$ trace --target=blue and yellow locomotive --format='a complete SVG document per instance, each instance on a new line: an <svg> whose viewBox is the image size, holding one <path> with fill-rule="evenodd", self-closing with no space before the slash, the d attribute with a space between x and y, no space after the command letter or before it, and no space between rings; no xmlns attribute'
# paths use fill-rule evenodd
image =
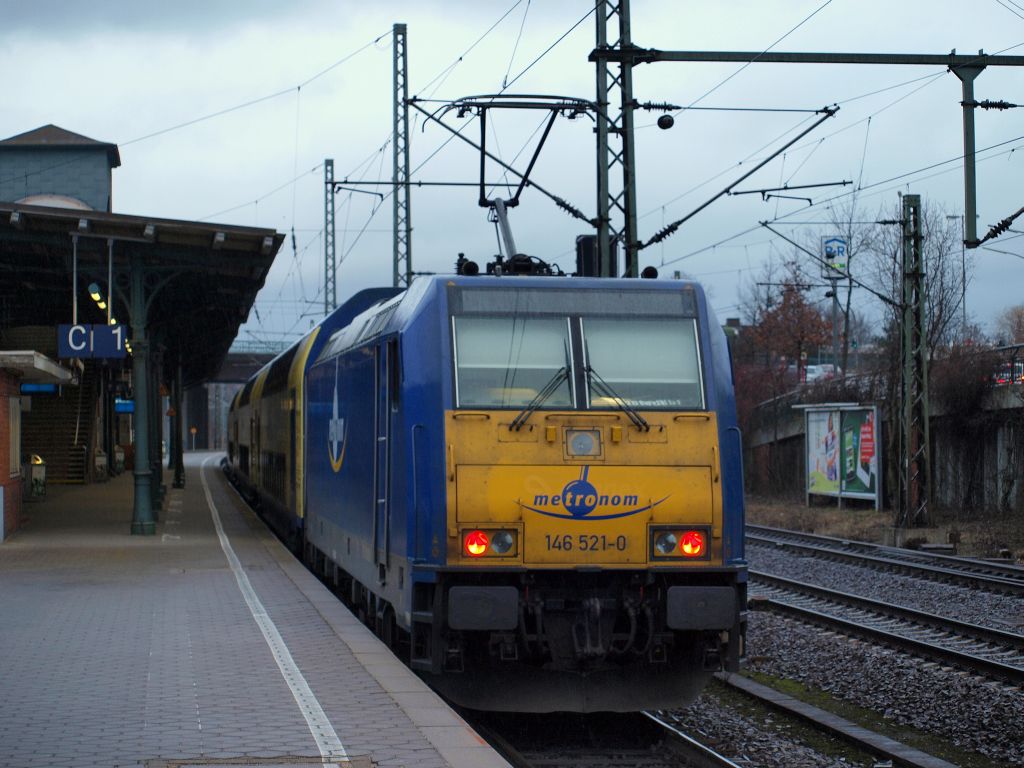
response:
<svg viewBox="0 0 1024 768"><path fill-rule="evenodd" d="M406 292L342 307L328 321L334 328L298 343L288 366L305 380L271 408L299 413L300 434L282 427L272 441L294 445L285 484L291 481L295 500L276 505L279 528L300 537L306 559L430 684L459 705L483 709L530 711L622 711L683 705L693 699L714 669L736 667L743 650L746 593L741 457L727 344L698 284L681 281L536 277L419 277ZM245 451L252 464L258 429L242 411L265 397L281 356L248 385L233 405L233 424L247 417L252 427ZM242 446L239 429L231 457L237 475Z"/></svg>

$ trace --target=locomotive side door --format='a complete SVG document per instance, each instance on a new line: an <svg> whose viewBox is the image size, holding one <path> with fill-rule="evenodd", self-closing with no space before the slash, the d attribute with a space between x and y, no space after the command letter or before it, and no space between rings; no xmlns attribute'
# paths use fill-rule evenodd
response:
<svg viewBox="0 0 1024 768"><path fill-rule="evenodd" d="M382 584L385 580L388 567L390 503L389 497L391 468L390 453L390 417L391 411L390 374L393 364L393 343L385 341L375 346L375 431L374 492L375 496L373 537L374 547L374 561L377 566L378 579Z"/></svg>

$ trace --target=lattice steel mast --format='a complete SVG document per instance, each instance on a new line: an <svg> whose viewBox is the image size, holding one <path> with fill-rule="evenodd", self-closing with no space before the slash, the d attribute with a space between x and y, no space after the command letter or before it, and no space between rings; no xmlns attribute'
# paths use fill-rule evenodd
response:
<svg viewBox="0 0 1024 768"><path fill-rule="evenodd" d="M398 23L393 26L393 50L394 68L393 99L393 286L409 286L412 280L410 174L409 165L408 126L408 103L406 25Z"/></svg>
<svg viewBox="0 0 1024 768"><path fill-rule="evenodd" d="M902 263L903 285L902 360L903 364L900 443L900 484L898 525L903 527L928 525L931 490L928 393L925 268L922 250L921 204L919 195L904 195L903 200L903 234Z"/></svg>
<svg viewBox="0 0 1024 768"><path fill-rule="evenodd" d="M633 117L634 104L632 79L633 49L630 34L629 0L600 0L596 10L596 52L605 51L613 56L590 56L597 64L597 193L598 223L597 227L599 275L609 277L617 276L616 248L621 244L624 255L624 275L637 277L638 253L636 210L634 134ZM612 59L618 59L618 71L613 68Z"/></svg>
<svg viewBox="0 0 1024 768"><path fill-rule="evenodd" d="M324 247L324 314L326 315L337 307L337 287L336 274L337 268L335 238L336 233L335 224L335 207L334 202L335 192L333 159L325 159L324 169L325 209Z"/></svg>

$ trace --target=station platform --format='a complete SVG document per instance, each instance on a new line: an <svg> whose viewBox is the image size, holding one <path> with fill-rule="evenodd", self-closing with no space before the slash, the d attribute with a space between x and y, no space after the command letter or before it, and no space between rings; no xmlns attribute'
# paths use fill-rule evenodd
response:
<svg viewBox="0 0 1024 768"><path fill-rule="evenodd" d="M26 525L0 547L0 766L12 768L74 767L209 768L216 766L283 768L314 765L496 768L509 765L402 663L278 542L233 491L218 467L220 454L186 454L186 488L169 490L155 536L130 536L132 481L130 472L101 485L51 486L45 499L25 504Z"/></svg>

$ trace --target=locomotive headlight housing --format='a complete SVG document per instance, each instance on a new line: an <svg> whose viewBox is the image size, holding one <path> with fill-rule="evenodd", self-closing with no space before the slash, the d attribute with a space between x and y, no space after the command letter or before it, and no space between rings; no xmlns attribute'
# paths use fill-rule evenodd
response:
<svg viewBox="0 0 1024 768"><path fill-rule="evenodd" d="M565 444L567 457L596 457L601 455L601 438L600 431L596 429L565 429Z"/></svg>
<svg viewBox="0 0 1024 768"><path fill-rule="evenodd" d="M515 542L515 538L512 532L504 530L494 532L491 541L491 547L494 552L499 555L503 555L507 554L513 549Z"/></svg>
<svg viewBox="0 0 1024 768"><path fill-rule="evenodd" d="M668 556L673 555L678 544L678 539L675 533L671 531L661 531L654 536L654 547L656 552L661 555Z"/></svg>
<svg viewBox="0 0 1024 768"><path fill-rule="evenodd" d="M650 529L650 559L659 561L670 560L680 561L709 560L711 556L711 530L707 526L658 526Z"/></svg>
<svg viewBox="0 0 1024 768"><path fill-rule="evenodd" d="M513 558L518 556L518 532L514 529L467 529L462 531L462 551L464 556L471 558Z"/></svg>

